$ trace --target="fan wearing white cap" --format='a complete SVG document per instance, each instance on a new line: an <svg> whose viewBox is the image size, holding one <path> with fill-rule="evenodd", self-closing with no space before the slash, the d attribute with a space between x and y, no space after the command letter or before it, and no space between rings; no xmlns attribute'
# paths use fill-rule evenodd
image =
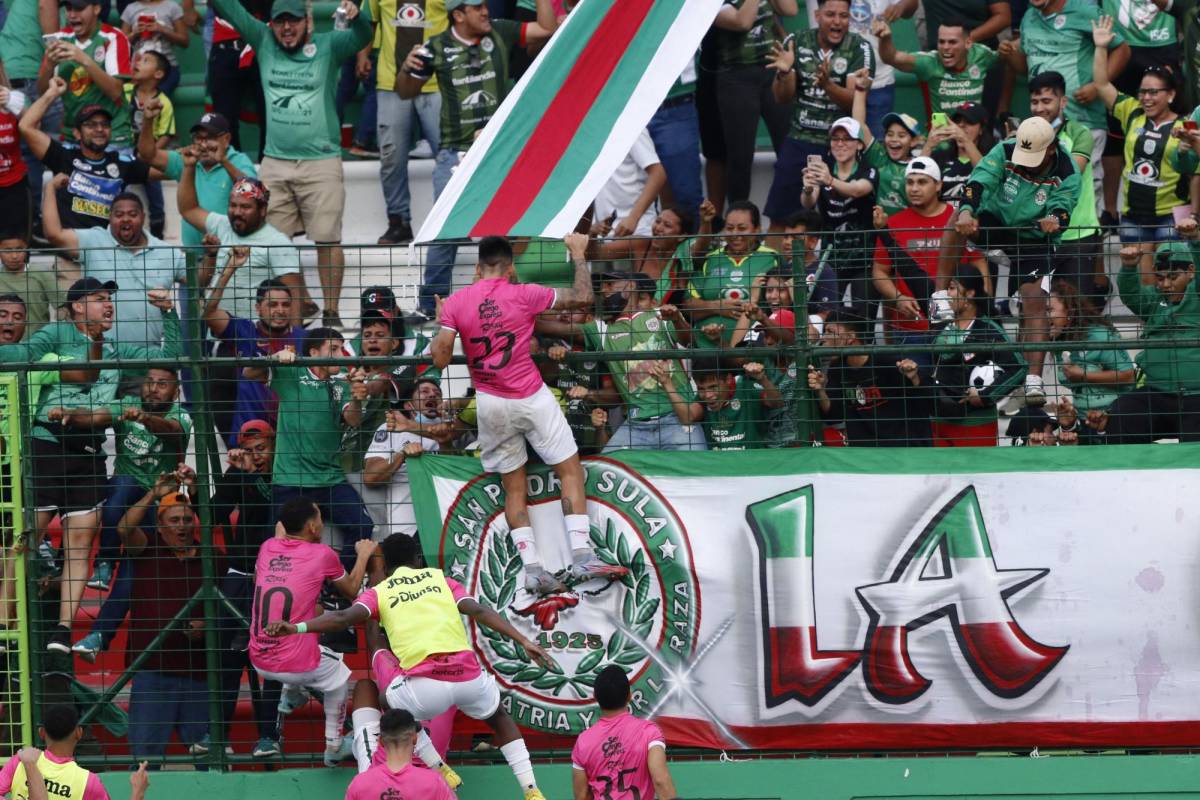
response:
<svg viewBox="0 0 1200 800"><path fill-rule="evenodd" d="M803 173L802 206L806 209L816 208L823 218L826 230L837 232L826 236L822 246L829 252L829 262L837 276L839 297L851 286L853 305L864 318L868 315L867 284L873 212L879 172L861 159L863 144L863 126L852 117L841 117L833 122L830 131L830 153L823 157L810 155Z"/></svg>
<svg viewBox="0 0 1200 800"><path fill-rule="evenodd" d="M905 170L905 192L907 207L886 219L886 226L879 230L872 270L874 289L887 301L884 310L890 341L919 343L926 340L931 321L930 301L934 294L939 250L943 233L954 212L952 207L940 199L942 180L940 168L931 157L916 157L909 162ZM972 265L986 276L986 266L982 254L968 247L963 256L963 263ZM880 224L882 215L877 210L876 225ZM922 354L924 362L929 356Z"/></svg>
<svg viewBox="0 0 1200 800"><path fill-rule="evenodd" d="M973 241L984 251L1000 250L1010 259L1010 274L1018 286L1029 284L1048 284L1053 272L1053 256L1078 201L1082 185L1078 167L1061 143L1049 122L1037 116L1023 120L1014 136L993 148L973 170L963 193L963 199L952 228L946 229L939 266L939 288L945 288L965 241ZM1044 403L1040 376L1031 376L1027 383L1028 397L1035 404ZM1023 324L1021 340L1030 341L1028 326Z"/></svg>
<svg viewBox="0 0 1200 800"><path fill-rule="evenodd" d="M906 166L912 157L913 145L917 138L923 135L923 129L916 119L905 113L890 112L882 116L883 137L875 138L866 122L868 117L868 93L873 84L869 71L864 69L855 73L855 96L852 105L852 116L863 125L863 160L880 172L875 199L887 214L895 214L908 206L905 197Z"/></svg>

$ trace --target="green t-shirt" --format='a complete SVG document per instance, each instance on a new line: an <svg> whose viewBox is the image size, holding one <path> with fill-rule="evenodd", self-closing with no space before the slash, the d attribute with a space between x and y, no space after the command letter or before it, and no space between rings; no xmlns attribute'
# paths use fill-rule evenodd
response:
<svg viewBox="0 0 1200 800"><path fill-rule="evenodd" d="M1091 156L1094 140L1090 131L1079 123L1068 119L1058 131L1058 140L1072 157L1079 156L1083 158L1086 165L1080 177L1080 192L1077 204L1070 216L1070 227L1062 236L1062 241L1073 241L1097 233L1099 222L1096 210L1095 193L1093 182L1093 169L1091 163Z"/></svg>
<svg viewBox="0 0 1200 800"><path fill-rule="evenodd" d="M818 439L818 432L822 424L816 402L807 386L807 371L798 370L794 360L783 370L772 364L766 367L768 376L778 389L784 401L783 406L775 409L765 408L765 440L767 448L781 448L807 444Z"/></svg>
<svg viewBox="0 0 1200 800"><path fill-rule="evenodd" d="M42 33L38 16L39 0L7 0L8 14L4 24L0 31L0 51L3 55L4 67L10 80L27 80L36 79L44 53Z"/></svg>
<svg viewBox="0 0 1200 800"><path fill-rule="evenodd" d="M630 316L623 316L608 324L598 320L585 323L582 327L586 348L590 350L625 353L649 350L670 350L677 346L673 325L670 321L660 319L655 311L640 311ZM642 422L674 412L668 395L650 373L657 360L615 360L608 362L609 372L627 407L627 418ZM671 360L669 364L675 389L688 402L694 402L696 395L691 381L679 360Z"/></svg>
<svg viewBox="0 0 1200 800"><path fill-rule="evenodd" d="M64 141L75 143L74 122L76 114L87 105L99 104L111 114L111 145L118 148L132 144L132 130L128 104L123 101L114 101L96 85L84 67L73 62L62 62L56 69L56 74L67 83L67 91L62 97L64 116L62 134ZM119 30L103 25L87 40L80 40L73 34L62 37L64 42L75 44L101 66L109 75L128 80L130 71L129 43Z"/></svg>
<svg viewBox="0 0 1200 800"><path fill-rule="evenodd" d="M1160 10L1152 0L1102 0L1101 7L1104 14L1113 17L1116 29L1120 31L1131 48L1156 48L1173 45L1177 41L1175 20L1169 11Z"/></svg>
<svg viewBox="0 0 1200 800"><path fill-rule="evenodd" d="M184 431L178 441L179 447L167 448L165 441L141 423L123 419L123 413L128 408L141 408L141 399L132 397L123 397L108 405L113 421L113 427L116 437L116 456L114 464L114 474L132 477L145 489L151 488L160 474L173 472L181 461L186 457L188 440L192 430L191 417L176 403L163 415L164 419L177 421Z"/></svg>
<svg viewBox="0 0 1200 800"><path fill-rule="evenodd" d="M433 54L433 72L437 76L442 98L440 121L440 149L462 152L468 150L475 138L496 112L510 89L508 53L520 37L522 24L511 20L495 19L491 22L492 30L477 43L468 46L450 29L430 39L425 45Z"/></svg>
<svg viewBox="0 0 1200 800"><path fill-rule="evenodd" d="M968 49L966 64L962 70L950 71L946 69L936 50L916 53L913 73L919 82L927 83L932 110L951 114L965 102L982 103L983 90L988 70L998 59L998 54L986 45L975 43Z"/></svg>
<svg viewBox="0 0 1200 800"><path fill-rule="evenodd" d="M749 31L734 31L714 28L714 39L717 50L717 60L719 68L724 68L748 66L762 67L771 52L772 45L776 40L774 28L774 13L769 0L724 0L722 8L727 6L738 10L747 2L757 2L758 8L755 20Z"/></svg>
<svg viewBox="0 0 1200 800"><path fill-rule="evenodd" d="M238 0L213 0L213 7L219 16L229 22L254 49L267 108L267 135L264 155L283 160L319 160L341 156L340 123L335 104L335 92L341 64L350 59L373 39L369 9L365 5L347 30L317 33L298 52L288 53L280 47L269 27L252 16Z"/></svg>
<svg viewBox="0 0 1200 800"><path fill-rule="evenodd" d="M1082 412L1107 409L1121 393L1131 388L1131 384L1116 385L1085 382L1077 383L1068 380L1062 366L1064 356L1060 352L1059 382L1071 389L1075 407ZM1135 365L1125 350L1084 350L1070 350L1069 363L1084 368L1086 372L1125 371L1134 369ZM1115 330L1105 325L1093 325L1087 329L1086 341L1095 342L1120 341L1121 335Z"/></svg>
<svg viewBox="0 0 1200 800"><path fill-rule="evenodd" d="M878 178L876 189L876 201L889 216L908 207L905 187L907 162L896 161L889 156L882 140L876 138L863 154L863 160L869 165L877 170Z"/></svg>
<svg viewBox="0 0 1200 800"><path fill-rule="evenodd" d="M760 448L764 446L764 406L761 401L762 388L744 376L738 376L730 400L721 408L715 411L706 408L702 423L710 450L740 450Z"/></svg>
<svg viewBox="0 0 1200 800"><path fill-rule="evenodd" d="M828 143L830 127L835 120L846 114L823 89L814 86L813 80L818 68L827 58L830 62L830 79L844 87L848 75L866 67L874 77L876 60L871 44L858 35L848 32L839 46L827 54L820 49L817 29L802 31L795 36L796 58L794 68L797 74L797 91L793 106L793 116L789 134L792 138L824 145Z"/></svg>
<svg viewBox="0 0 1200 800"><path fill-rule="evenodd" d="M757 250L739 259L727 254L724 247L715 250L706 257L703 269L689 281L688 292L694 298L709 301L724 301L733 304L748 301L754 278L765 274L780 264L780 258L776 250L760 245ZM723 329L722 342L726 344L730 343L736 320L726 316L712 315L695 320L694 327L693 346L699 348L720 346L701 334L699 330L711 323L720 324Z"/></svg>
<svg viewBox="0 0 1200 800"><path fill-rule="evenodd" d="M31 336L49 322L51 318L50 309L59 307L66 292L60 294L55 273L44 265L30 263L23 271L11 272L0 267L0 294L14 294L20 296L26 303L26 336Z"/></svg>
<svg viewBox="0 0 1200 800"><path fill-rule="evenodd" d="M1183 100L1183 107L1194 107L1200 100L1200 92L1195 88L1200 77L1200 3L1195 0L1175 0L1170 7L1170 12L1176 20L1177 28L1182 32L1182 54L1183 80L1179 82Z"/></svg>
<svg viewBox="0 0 1200 800"><path fill-rule="evenodd" d="M1195 340L1200 334L1200 283L1193 280L1179 303L1167 302L1155 285L1142 284L1137 269L1122 266L1117 277L1117 286L1122 302L1144 322L1143 337L1148 340ZM1146 386L1160 391L1190 395L1200 395L1200 348L1179 346L1146 348L1137 359ZM1200 263L1200 247L1193 243L1190 248L1193 264Z"/></svg>
<svg viewBox="0 0 1200 800"><path fill-rule="evenodd" d="M1046 16L1038 8L1029 7L1020 24L1021 46L1027 57L1030 78L1044 71L1057 71L1064 77L1068 94L1067 116L1091 129L1106 129L1106 111L1103 101L1098 98L1085 105L1075 100L1073 95L1082 86L1092 81L1092 68L1094 51L1091 24L1100 17L1100 12L1094 3L1083 0L1066 0L1066 5L1059 13ZM1124 43L1124 38L1117 31L1109 51Z"/></svg>
<svg viewBox="0 0 1200 800"><path fill-rule="evenodd" d="M275 484L285 486L318 487L332 486L345 480L340 461L344 429L342 411L349 398L349 383L340 375L324 380L315 377L309 368L287 365L272 367L270 386L277 394L279 402L276 447L273 476Z"/></svg>

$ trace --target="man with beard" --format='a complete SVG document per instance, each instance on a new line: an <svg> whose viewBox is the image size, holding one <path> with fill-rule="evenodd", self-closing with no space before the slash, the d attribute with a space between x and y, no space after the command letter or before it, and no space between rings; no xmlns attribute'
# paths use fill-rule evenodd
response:
<svg viewBox="0 0 1200 800"><path fill-rule="evenodd" d="M256 289L265 279L278 279L288 287L292 296L291 324L297 325L301 322L300 301L303 284L299 252L291 243L291 239L268 223L270 193L262 182L255 178L244 176L234 181L228 193L228 216L213 212L200 205L197 194L197 165L199 154L194 146L181 151L184 167L177 194L178 208L183 219L195 228L213 236L223 245L249 247L248 261L231 276L232 282L224 287L221 306L231 317L247 319L253 315ZM210 255L201 271L201 284L205 286L217 263ZM230 258L230 250L224 247L218 257L226 261Z"/></svg>
<svg viewBox="0 0 1200 800"><path fill-rule="evenodd" d="M219 113L211 112L204 114L192 128L192 150L196 153L198 164L194 177L195 191L200 207L221 214L228 214L228 199L234 182L243 177L257 178L257 171L249 156L239 151L231 144L230 122ZM144 120L137 142L137 155L139 160L162 172L167 180L181 181L184 171L184 157L178 150L159 149L153 132L154 122L162 111L162 105L156 98L147 102L143 110ZM185 221L181 230L181 241L186 248L200 245L205 234L203 226L196 227Z"/></svg>
<svg viewBox="0 0 1200 800"><path fill-rule="evenodd" d="M271 224L290 237L303 232L318 245L317 261L327 326L341 326L338 310L344 267L344 255L341 247L342 221L345 200L340 140L340 126L334 102L339 67L371 41L372 32L369 14L361 14L355 2L343 0L338 9L350 23L349 29L315 34L304 0L274 0L269 24L258 21L237 0L214 0L213 9L230 24L255 51L267 104L267 135L260 175L276 196L270 207Z"/></svg>
<svg viewBox="0 0 1200 800"><path fill-rule="evenodd" d="M426 379L419 379L401 410L395 409L389 411L385 422L376 430L364 462L363 476L366 486L374 488L386 488L389 518L386 524L378 526L383 538L390 534L401 533L411 536L417 536L416 516L406 465L407 459L419 457L426 452L437 452L444 441L442 437L432 438L447 426L442 414L442 393L439 383Z"/></svg>
<svg viewBox="0 0 1200 800"><path fill-rule="evenodd" d="M74 143L60 144L39 128L40 124L54 102L69 95L67 82L55 76L50 82L46 90L19 120L19 131L28 148L51 172L65 174L70 178L57 192L59 219L68 228L102 227L108 223L113 200L130 184L162 179L162 174L110 147L121 120L106 106L93 103L79 107L69 118ZM129 119L124 116L124 127L129 129Z"/></svg>
<svg viewBox="0 0 1200 800"><path fill-rule="evenodd" d="M221 307L224 292L239 270L243 269L251 257L251 249L244 247L233 247L224 268L207 301L204 319L209 331L220 341L217 355L249 357L270 356L286 348L297 349L305 334L304 329L293 325L293 296L287 285L275 278L268 278L258 285L255 296L256 320L234 316ZM264 384L246 378L235 368L229 371L211 372L211 404L213 408L217 430L226 436L229 447L237 446L235 433L248 421L258 419L273 423L277 408L277 399L274 391Z"/></svg>
<svg viewBox="0 0 1200 800"><path fill-rule="evenodd" d="M11 294L0 295L0 344L14 344L23 340L27 325L27 315L25 302L19 295Z"/></svg>
<svg viewBox="0 0 1200 800"><path fill-rule="evenodd" d="M120 286L113 295L115 310L112 339L118 343L150 347L161 343L163 331L161 315L151 313L145 298L148 291L159 291L170 295L176 282L186 280L186 264L183 252L148 234L144 229L146 215L140 196L125 191L113 198L108 228L65 229L60 223L58 205L50 192L43 197L43 225L48 241L80 264L85 277ZM67 185L67 175L57 175L50 184L57 190Z"/></svg>
<svg viewBox="0 0 1200 800"><path fill-rule="evenodd" d="M142 384L140 399L125 397L101 407L51 410L51 417L57 416L64 427L85 429L100 432L111 426L116 434L116 456L113 475L108 482L108 494L101 512L101 541L88 587L105 591L109 589L120 552L120 539L115 528L128 507L152 487L160 474L172 472L185 459L192 426L190 417L177 403L179 388L178 376L173 369L150 368ZM92 663L100 651L109 645L128 610L132 563L127 560L121 563L116 585L102 608L89 634L71 648Z"/></svg>
<svg viewBox="0 0 1200 800"><path fill-rule="evenodd" d="M935 50L913 53L897 50L890 26L886 21L880 20L873 25L879 40L879 55L881 61L901 71L915 74L919 82L928 86L928 103L933 111L951 115L964 103L982 103L988 72L998 60L998 54L990 47L976 39L965 22L957 21L939 25L936 30L937 46Z"/></svg>
<svg viewBox="0 0 1200 800"><path fill-rule="evenodd" d="M156 348L106 341L105 334L114 324L112 294L119 287L90 277L75 282L65 296L69 319L49 324L25 343L0 345L0 363L39 361L48 354L57 354L62 360L115 362L112 368L62 370L59 383L43 387L32 424L31 459L33 495L40 541L56 512L62 519L65 552L58 626L50 635L47 647L51 653L70 655L70 630L85 586L89 557L99 521L98 508L105 498L106 469L102 435L90 430L72 430L48 415L51 408L95 408L113 402L120 378L119 359L177 359L182 351L180 325L168 291L149 291L148 301L163 313L163 347Z"/></svg>

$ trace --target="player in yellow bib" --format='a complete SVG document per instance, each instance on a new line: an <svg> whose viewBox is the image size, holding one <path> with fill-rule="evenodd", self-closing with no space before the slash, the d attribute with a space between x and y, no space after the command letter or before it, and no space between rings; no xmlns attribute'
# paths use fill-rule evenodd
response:
<svg viewBox="0 0 1200 800"><path fill-rule="evenodd" d="M109 800L109 795L97 775L79 766L74 759L75 747L84 733L78 723L78 713L73 705L61 704L49 706L45 709L39 734L47 744L45 751L27 747L11 757L0 771L0 794L16 800ZM137 771L131 774L131 800L143 800L149 785L145 761Z"/></svg>
<svg viewBox="0 0 1200 800"><path fill-rule="evenodd" d="M500 695L493 676L483 671L469 641L461 616L466 614L479 624L505 635L525 650L531 660L548 669L558 669L551 657L495 611L478 603L460 584L437 569L425 566L417 538L395 533L380 543L388 576L360 596L349 609L325 613L314 619L294 624L285 621L271 622L266 626L267 636L310 635L339 631L373 618L378 620L400 665L400 671L384 692L388 707L410 711L416 719L432 719L453 705L473 719L484 721L495 733L495 741L524 791L525 800L545 800L536 783L527 748L514 721L500 705ZM443 763L427 734L420 732L415 752L427 766L440 770Z"/></svg>

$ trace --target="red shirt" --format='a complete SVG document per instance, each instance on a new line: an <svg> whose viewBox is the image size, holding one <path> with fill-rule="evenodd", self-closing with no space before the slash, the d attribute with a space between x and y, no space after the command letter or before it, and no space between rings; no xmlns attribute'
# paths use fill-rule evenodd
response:
<svg viewBox="0 0 1200 800"><path fill-rule="evenodd" d="M931 217L921 215L911 208L906 208L894 214L889 218L887 226L897 245L910 255L920 269L932 278L937 277L937 265L944 230L955 209L948 203L941 213ZM894 283L901 294L910 297L916 296L898 272L886 247L877 242L873 261L890 269ZM929 330L928 318L916 319L901 319L892 305L884 305L884 312L890 328L898 330L913 331ZM964 250L963 261L970 261L979 256L978 252L968 247Z"/></svg>
<svg viewBox="0 0 1200 800"><path fill-rule="evenodd" d="M20 138L17 117L4 108L0 107L0 187L7 187L15 185L25 180L27 171L26 166L20 152Z"/></svg>
<svg viewBox="0 0 1200 800"><path fill-rule="evenodd" d="M147 533L153 538L144 551L135 558L136 565L131 592L126 655L127 665L150 645L157 635L203 585L203 568L199 554L181 559L163 544L157 533L152 530ZM206 667L203 639L190 639L177 627L167 637L160 648L150 654L142 669L169 673L194 680L204 680ZM194 608L190 619L204 620L204 607L202 603Z"/></svg>

